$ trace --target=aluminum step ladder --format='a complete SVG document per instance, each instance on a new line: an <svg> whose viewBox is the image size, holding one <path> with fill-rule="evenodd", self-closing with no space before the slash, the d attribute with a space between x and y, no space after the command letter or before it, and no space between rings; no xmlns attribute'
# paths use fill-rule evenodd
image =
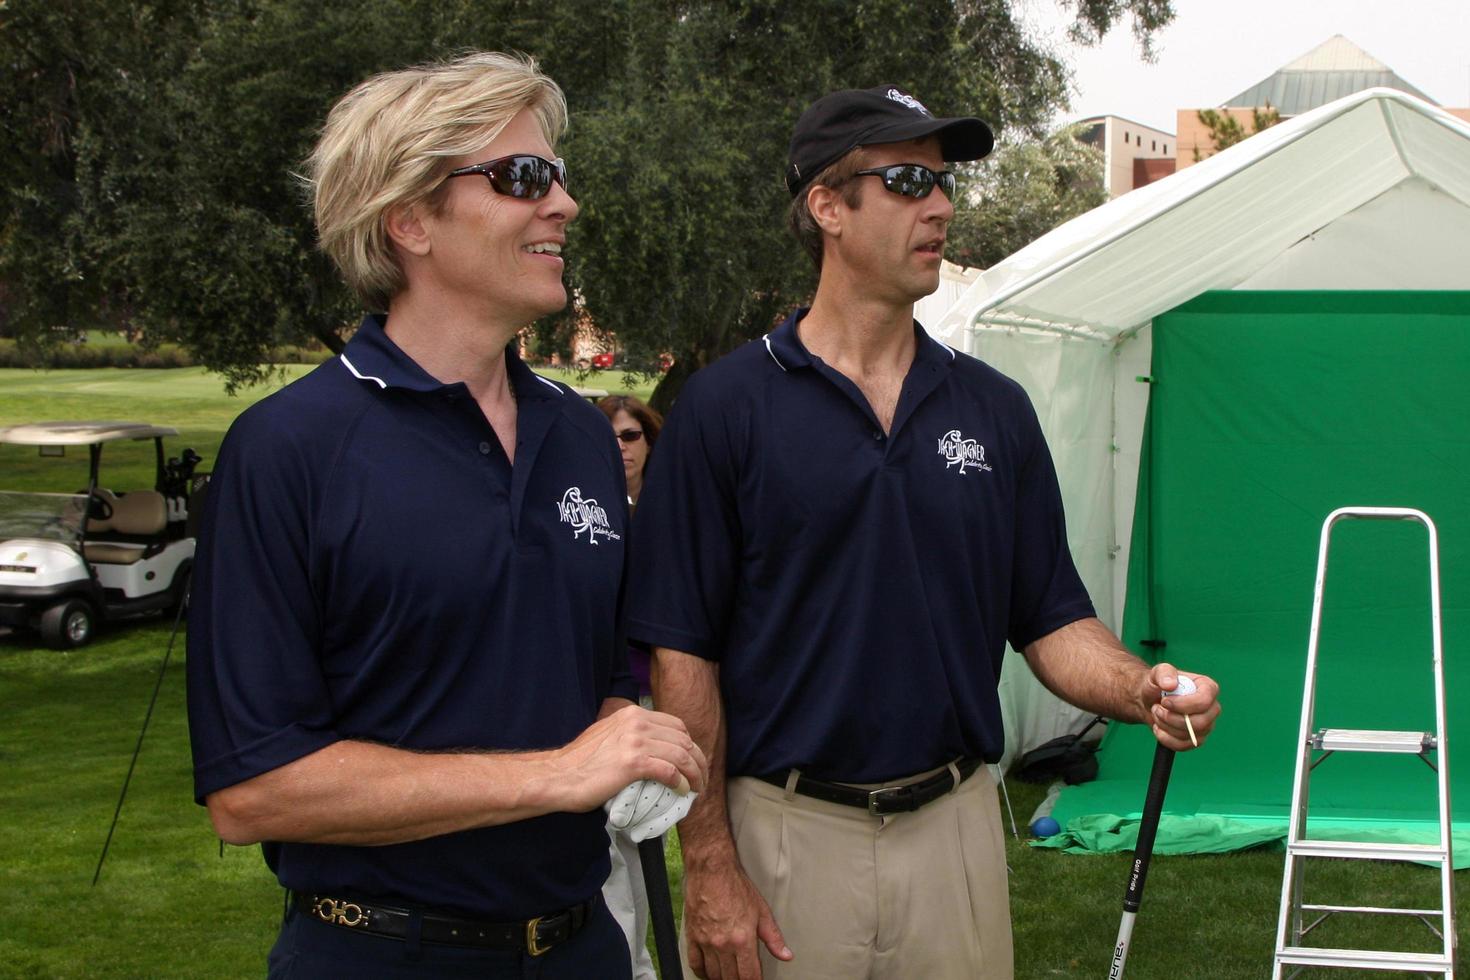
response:
<svg viewBox="0 0 1470 980"><path fill-rule="evenodd" d="M1410 508L1350 507L1335 510L1325 519L1321 533L1305 679L1298 754L1287 838L1285 867L1273 968L1273 980L1288 980L1308 966L1418 972L1453 980L1456 942L1453 915L1453 869L1451 849L1451 817L1446 744L1446 715L1442 663L1440 589L1436 526L1425 513ZM1330 536L1334 524L1345 519L1399 520L1420 522L1427 529L1433 649L1432 654L1436 731L1412 732L1314 728L1314 703L1318 648ZM1393 844L1307 839L1308 780L1313 767L1335 752L1399 753L1417 755L1437 771L1440 836L1438 844ZM1437 909L1390 908L1302 903L1304 860L1319 857L1379 860L1404 860L1439 864L1441 877L1441 907ZM1302 946L1303 936L1333 914L1346 912L1420 917L1442 940L1442 953L1420 953ZM1304 924L1304 913L1318 914L1314 920Z"/></svg>

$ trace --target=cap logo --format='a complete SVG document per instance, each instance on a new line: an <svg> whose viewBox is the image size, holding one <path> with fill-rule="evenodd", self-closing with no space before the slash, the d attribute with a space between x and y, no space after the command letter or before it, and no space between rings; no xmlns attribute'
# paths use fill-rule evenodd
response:
<svg viewBox="0 0 1470 980"><path fill-rule="evenodd" d="M895 88L890 88L886 94L887 98L919 112L927 116L933 116L925 106L913 97L902 92Z"/></svg>

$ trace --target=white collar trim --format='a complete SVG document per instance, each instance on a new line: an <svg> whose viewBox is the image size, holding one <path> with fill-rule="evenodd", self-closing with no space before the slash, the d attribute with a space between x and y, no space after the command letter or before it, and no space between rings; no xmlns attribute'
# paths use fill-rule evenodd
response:
<svg viewBox="0 0 1470 980"><path fill-rule="evenodd" d="M354 376L360 380L374 382L382 389L386 389L387 385L385 381L379 377L362 374L352 363L344 353L339 355L339 358L342 362Z"/></svg>
<svg viewBox="0 0 1470 980"><path fill-rule="evenodd" d="M788 370L775 354L772 347L769 334L765 334L762 338L765 344L768 353L778 366L784 373Z"/></svg>

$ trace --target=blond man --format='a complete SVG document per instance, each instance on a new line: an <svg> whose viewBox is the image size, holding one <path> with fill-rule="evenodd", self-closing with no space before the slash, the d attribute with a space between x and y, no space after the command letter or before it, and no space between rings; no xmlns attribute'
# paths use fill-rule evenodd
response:
<svg viewBox="0 0 1470 980"><path fill-rule="evenodd" d="M292 897L269 964L271 975L627 977L627 946L598 894L609 867L601 804L636 779L703 786L705 760L679 720L635 707L615 618L627 518L622 464L602 414L565 387L530 372L512 343L522 326L565 305L561 250L577 209L553 146L566 121L562 92L527 59L482 54L375 76L351 91L332 110L309 165L320 242L369 312L342 355L241 415L222 446L200 539L189 642L189 701L196 793L225 841L262 844L267 862Z"/></svg>

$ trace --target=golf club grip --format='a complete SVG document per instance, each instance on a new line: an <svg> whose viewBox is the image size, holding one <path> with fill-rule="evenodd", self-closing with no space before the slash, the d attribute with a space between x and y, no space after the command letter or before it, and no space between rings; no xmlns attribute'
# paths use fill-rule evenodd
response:
<svg viewBox="0 0 1470 980"><path fill-rule="evenodd" d="M661 976L665 980L683 980L671 895L664 854L664 837L656 836L639 841L638 848L648 900Z"/></svg>
<svg viewBox="0 0 1470 980"><path fill-rule="evenodd" d="M1132 869L1124 899L1124 911L1136 913L1140 907L1148 869L1174 758L1176 753L1161 743L1157 746L1140 822Z"/></svg>

